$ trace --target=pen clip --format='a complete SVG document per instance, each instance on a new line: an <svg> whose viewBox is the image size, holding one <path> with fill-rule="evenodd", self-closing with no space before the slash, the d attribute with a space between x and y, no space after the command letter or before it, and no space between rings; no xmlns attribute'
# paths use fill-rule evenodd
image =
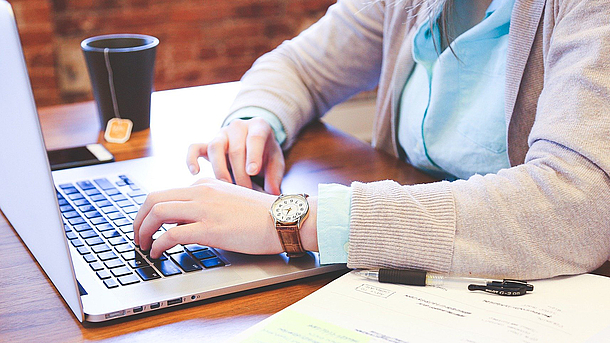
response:
<svg viewBox="0 0 610 343"><path fill-rule="evenodd" d="M532 292L534 288L533 285L529 284L525 281L509 279L505 279L502 281L493 281L489 282L485 285L480 285L470 284L467 288L471 291L476 291L478 290L494 294L505 296L518 296L526 294L528 291Z"/></svg>

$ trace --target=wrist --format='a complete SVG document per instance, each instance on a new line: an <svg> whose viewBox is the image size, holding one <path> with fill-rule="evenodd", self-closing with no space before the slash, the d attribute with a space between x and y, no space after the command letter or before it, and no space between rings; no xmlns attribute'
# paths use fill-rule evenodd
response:
<svg viewBox="0 0 610 343"><path fill-rule="evenodd" d="M318 196L312 196L308 198L309 206L309 215L307 219L303 222L299 232L301 240L303 247L306 251L318 251L317 230L317 212Z"/></svg>

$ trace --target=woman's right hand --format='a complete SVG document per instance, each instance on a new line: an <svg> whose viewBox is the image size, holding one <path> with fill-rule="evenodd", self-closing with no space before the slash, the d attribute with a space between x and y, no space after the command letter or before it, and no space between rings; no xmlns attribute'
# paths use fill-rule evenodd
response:
<svg viewBox="0 0 610 343"><path fill-rule="evenodd" d="M269 193L279 195L281 182L283 177L285 166L283 153L271 127L263 118L254 118L247 120L237 119L221 129L214 139L207 143L192 144L189 148L187 156L187 164L192 174L196 175L201 170L197 159L204 156L212 165L216 179L232 183L231 172L237 185L252 188L251 176L260 175L264 177L264 190Z"/></svg>

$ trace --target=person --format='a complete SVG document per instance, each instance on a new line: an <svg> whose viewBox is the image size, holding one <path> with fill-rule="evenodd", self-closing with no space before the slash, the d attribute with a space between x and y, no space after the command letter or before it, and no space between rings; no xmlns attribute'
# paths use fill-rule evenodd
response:
<svg viewBox="0 0 610 343"><path fill-rule="evenodd" d="M283 150L290 148L303 125L322 116L329 108L364 90L377 89L377 107L372 144L443 180L423 185L402 185L389 180L370 183L353 182L350 186L320 185L317 197L309 197L310 215L299 232L304 250L319 251L322 263L346 263L351 268L413 268L456 275L533 279L588 272L602 265L610 256L610 18L610 11L605 0L503 0L391 1L339 0L318 23L258 59L241 80L241 89L221 130L211 142L192 145L186 160L193 173L199 172L198 156L210 160L217 179L203 179L191 187L149 194L134 222L135 240L155 258L177 243L197 243L250 254L276 254L283 250L268 210L279 192L284 168ZM253 191L250 176L264 174L266 193ZM151 237L162 223L180 223L153 241Z"/></svg>

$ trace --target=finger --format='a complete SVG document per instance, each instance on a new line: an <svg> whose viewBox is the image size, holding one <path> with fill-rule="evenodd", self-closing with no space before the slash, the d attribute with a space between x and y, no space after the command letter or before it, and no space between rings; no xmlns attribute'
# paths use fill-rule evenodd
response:
<svg viewBox="0 0 610 343"><path fill-rule="evenodd" d="M141 206L133 222L134 234L134 242L139 245L139 236L138 234L143 221L148 215L152 207L158 203L170 201L186 201L192 198L192 194L193 190L190 187L186 188L181 188L149 193L144 202Z"/></svg>
<svg viewBox="0 0 610 343"><path fill-rule="evenodd" d="M179 244L184 244L199 243L203 241L203 237L205 233L202 223L191 223L187 224L179 225L170 229L157 238L152 244L150 255L153 258L159 258L163 252Z"/></svg>
<svg viewBox="0 0 610 343"><path fill-rule="evenodd" d="M198 208L191 201L169 201L155 204L151 209L148 214L143 220L142 224L138 233L139 235L139 245L141 249L146 250L150 249L152 242L152 237L163 224L188 223L196 222L199 217L197 213Z"/></svg>
<svg viewBox="0 0 610 343"><path fill-rule="evenodd" d="M258 174L262 167L264 151L267 147L267 143L269 136L273 137L273 133L268 123L262 119L258 118L250 119L251 122L246 139L246 171L248 175L253 176Z"/></svg>
<svg viewBox="0 0 610 343"><path fill-rule="evenodd" d="M200 167L198 162L198 158L201 157L208 158L207 150L209 145L206 143L201 143L199 144L193 144L189 146L187 154L186 162L190 172L194 175L198 174L200 170Z"/></svg>
<svg viewBox="0 0 610 343"><path fill-rule="evenodd" d="M264 187L265 191L271 194L279 195L281 192L281 184L285 170L285 162L284 158L283 153L280 148L278 143L274 140L270 145L270 151L268 152L267 159L265 167L265 185Z"/></svg>
<svg viewBox="0 0 610 343"><path fill-rule="evenodd" d="M227 182L231 182L231 176L227 166L226 154L227 152L229 140L225 130L215 138L208 144L207 155L208 153L208 159L212 165L213 170L216 178L223 181Z"/></svg>
<svg viewBox="0 0 610 343"><path fill-rule="evenodd" d="M231 129L228 151L228 155L229 161L233 175L236 184L242 186L249 188L252 188L251 180L245 169L247 126L240 122L233 122L231 125Z"/></svg>

